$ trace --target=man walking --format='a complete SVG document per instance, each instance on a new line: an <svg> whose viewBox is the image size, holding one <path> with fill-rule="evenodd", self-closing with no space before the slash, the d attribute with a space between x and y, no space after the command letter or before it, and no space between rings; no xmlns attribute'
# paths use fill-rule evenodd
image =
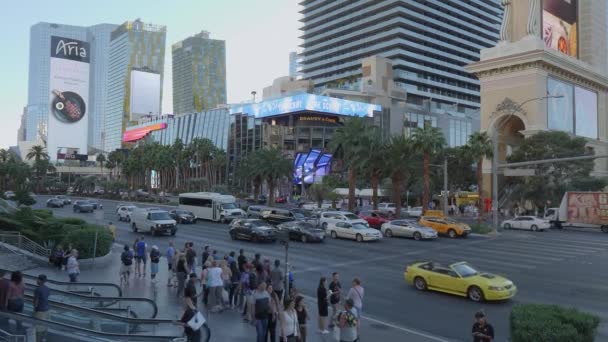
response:
<svg viewBox="0 0 608 342"><path fill-rule="evenodd" d="M209 257L210 253L209 252L209 245L205 246L204 247L202 255L201 263L204 264L206 264L205 263Z"/></svg>
<svg viewBox="0 0 608 342"><path fill-rule="evenodd" d="M147 245L144 240L144 239L143 235L139 240L136 245L136 257L138 262L136 266L138 268L138 272L137 272L141 277L142 273L143 275L144 279L146 275L147 253ZM143 273L141 268L143 263Z"/></svg>
<svg viewBox="0 0 608 342"><path fill-rule="evenodd" d="M271 282L273 290L281 301L283 300L284 288L284 274L280 268L280 260L276 259L274 262L274 267L271 272L270 277Z"/></svg>
<svg viewBox="0 0 608 342"><path fill-rule="evenodd" d="M244 266L247 262L247 259L244 254L244 250L242 249L239 250L239 255L237 259L238 263L239 272L245 272Z"/></svg>
<svg viewBox="0 0 608 342"><path fill-rule="evenodd" d="M50 294L49 288L45 285L47 278L45 274L40 274L37 279L37 284L38 286L34 292L33 302L34 310L34 317L41 320L48 320L49 303L48 299ZM41 325L35 327L36 333L36 342L46 341L46 327Z"/></svg>
<svg viewBox="0 0 608 342"><path fill-rule="evenodd" d="M191 273L196 273L195 264L196 253L194 249L193 242L189 242L188 244L187 242L187 247L185 253L186 257L186 261L188 265L189 271Z"/></svg>
<svg viewBox="0 0 608 342"><path fill-rule="evenodd" d="M494 339L494 330L492 325L487 322L484 311L479 311L475 313L475 318L476 322L473 325L472 330L473 338L473 342L492 342Z"/></svg>
<svg viewBox="0 0 608 342"><path fill-rule="evenodd" d="M334 319L339 309L341 289L341 284L339 280L339 276L337 272L332 272L332 280L329 286L330 302L331 310L332 308L330 319L330 323L329 327L332 328L334 327Z"/></svg>
<svg viewBox="0 0 608 342"><path fill-rule="evenodd" d="M112 241L114 244L116 237L116 229L117 229L115 225L111 222L109 222L108 229L112 237Z"/></svg>
<svg viewBox="0 0 608 342"><path fill-rule="evenodd" d="M352 286L347 295L347 298L352 299L356 310L357 319L361 320L363 302L364 294L364 289L361 285L361 282L359 278L354 278L352 282Z"/></svg>

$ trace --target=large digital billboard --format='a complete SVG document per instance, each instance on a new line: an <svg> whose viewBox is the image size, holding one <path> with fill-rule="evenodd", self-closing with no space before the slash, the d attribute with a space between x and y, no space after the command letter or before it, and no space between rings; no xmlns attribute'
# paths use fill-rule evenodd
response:
<svg viewBox="0 0 608 342"><path fill-rule="evenodd" d="M143 116L161 116L161 83L160 74L156 73L132 70L130 80L130 117L131 121L135 121Z"/></svg>
<svg viewBox="0 0 608 342"><path fill-rule="evenodd" d="M293 180L294 184L302 184L302 180L306 184L311 184L320 182L325 175L329 174L332 156L331 154L323 153L317 149L313 149L308 153L298 153L294 161L294 169Z"/></svg>
<svg viewBox="0 0 608 342"><path fill-rule="evenodd" d="M379 105L324 96L308 94L300 94L256 103L235 105L230 107L230 114L241 113L255 116L256 117L266 117L303 111L314 111L324 113L348 116L373 117L373 112L382 110L381 106Z"/></svg>
<svg viewBox="0 0 608 342"><path fill-rule="evenodd" d="M572 57L577 57L578 53L578 35L577 31L578 11L577 4L578 0L543 0L543 12L542 16L543 28L542 36L546 47L557 50Z"/></svg>
<svg viewBox="0 0 608 342"><path fill-rule="evenodd" d="M88 126L89 77L90 49L89 43L69 38L51 36L49 98L50 102L47 139L47 148L52 158L56 158L55 151L61 148L69 148L76 149L81 154L87 154Z"/></svg>
<svg viewBox="0 0 608 342"><path fill-rule="evenodd" d="M547 109L547 124L549 129L563 131L579 136L593 139L597 139L598 135L598 104L597 93L591 90L578 86L576 86L571 83L549 77L547 85L547 91L549 96L560 96L548 98Z"/></svg>

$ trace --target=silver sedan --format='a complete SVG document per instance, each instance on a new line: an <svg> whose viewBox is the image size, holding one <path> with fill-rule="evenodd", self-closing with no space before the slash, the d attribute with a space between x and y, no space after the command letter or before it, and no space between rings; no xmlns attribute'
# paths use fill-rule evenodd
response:
<svg viewBox="0 0 608 342"><path fill-rule="evenodd" d="M381 232L387 237L405 237L414 238L415 240L430 239L437 239L437 232L433 229L422 226L414 220L394 220L387 223L384 223L381 227Z"/></svg>

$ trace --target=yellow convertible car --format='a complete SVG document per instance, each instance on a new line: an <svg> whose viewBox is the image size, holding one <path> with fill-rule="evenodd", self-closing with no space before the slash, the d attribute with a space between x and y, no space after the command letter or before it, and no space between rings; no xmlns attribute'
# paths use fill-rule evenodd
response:
<svg viewBox="0 0 608 342"><path fill-rule="evenodd" d="M407 283L412 285L419 290L432 290L467 297L474 302L506 300L515 296L517 289L513 282L503 277L492 274L480 272L465 262L454 263L446 267L434 262L417 262L408 266L405 271L404 276Z"/></svg>

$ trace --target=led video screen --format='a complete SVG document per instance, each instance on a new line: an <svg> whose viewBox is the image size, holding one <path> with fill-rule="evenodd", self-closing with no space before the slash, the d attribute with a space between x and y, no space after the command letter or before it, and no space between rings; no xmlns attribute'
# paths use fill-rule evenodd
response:
<svg viewBox="0 0 608 342"><path fill-rule="evenodd" d="M577 57L578 48L577 25L577 5L578 0L543 0L543 11L542 15L543 29L542 35L546 47L556 50L573 57Z"/></svg>
<svg viewBox="0 0 608 342"><path fill-rule="evenodd" d="M320 150L313 149L308 153L298 153L294 161L293 180L294 184L302 184L302 180L306 184L312 184L321 180L323 176L329 174L332 155L330 154L322 154Z"/></svg>

